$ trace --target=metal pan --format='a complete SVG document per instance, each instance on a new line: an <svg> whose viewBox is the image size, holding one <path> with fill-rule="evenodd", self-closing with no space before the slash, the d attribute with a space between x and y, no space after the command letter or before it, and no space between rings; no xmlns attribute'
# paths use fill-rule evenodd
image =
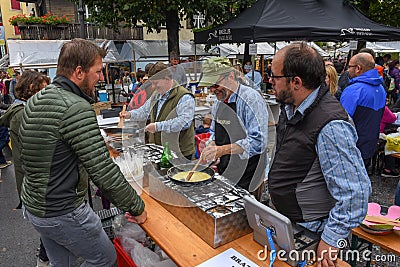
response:
<svg viewBox="0 0 400 267"><path fill-rule="evenodd" d="M190 181L175 179L173 176L178 173L183 172L188 172L192 170L195 165L195 163L187 163L189 164L185 164L177 165L168 169L167 174L168 178L172 181L178 184L187 185L197 184L195 185L204 184L211 182L214 178L215 172L211 167L204 165L199 165L196 170L196 172L202 172L207 174L210 176L208 179L200 181L194 181L190 180Z"/></svg>

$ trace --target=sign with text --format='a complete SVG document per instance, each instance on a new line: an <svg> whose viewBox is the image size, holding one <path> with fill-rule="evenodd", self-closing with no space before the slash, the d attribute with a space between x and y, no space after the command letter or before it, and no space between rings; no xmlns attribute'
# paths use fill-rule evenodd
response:
<svg viewBox="0 0 400 267"><path fill-rule="evenodd" d="M349 49L352 50L356 50L357 48L358 41L350 41L349 44Z"/></svg>
<svg viewBox="0 0 400 267"><path fill-rule="evenodd" d="M257 44L249 44L249 55L256 55L257 53Z"/></svg>
<svg viewBox="0 0 400 267"><path fill-rule="evenodd" d="M259 266L244 256L234 249L230 248L214 257L199 265L196 267L217 267L215 266L222 267L244 267L242 266L249 267L259 267Z"/></svg>

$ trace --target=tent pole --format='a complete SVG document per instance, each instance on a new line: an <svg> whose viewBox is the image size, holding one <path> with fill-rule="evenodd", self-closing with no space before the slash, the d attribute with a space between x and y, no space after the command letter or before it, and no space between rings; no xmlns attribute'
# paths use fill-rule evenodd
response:
<svg viewBox="0 0 400 267"><path fill-rule="evenodd" d="M137 72L136 65L136 59L133 47L132 45L132 52L134 64L134 72L136 73Z"/></svg>
<svg viewBox="0 0 400 267"><path fill-rule="evenodd" d="M197 62L196 64L197 58L197 47L195 42L194 44L194 50L195 54L194 61L194 66L195 80L197 83Z"/></svg>
<svg viewBox="0 0 400 267"><path fill-rule="evenodd" d="M264 81L264 71L265 67L264 62L264 55L262 55L260 56L261 64L261 75Z"/></svg>
<svg viewBox="0 0 400 267"><path fill-rule="evenodd" d="M253 55L251 56L252 68L252 77L251 75L252 79L252 83L253 82L252 86L254 89L254 78L255 64L255 55Z"/></svg>
<svg viewBox="0 0 400 267"><path fill-rule="evenodd" d="M106 79L108 85L109 83L109 74L108 63L106 63Z"/></svg>

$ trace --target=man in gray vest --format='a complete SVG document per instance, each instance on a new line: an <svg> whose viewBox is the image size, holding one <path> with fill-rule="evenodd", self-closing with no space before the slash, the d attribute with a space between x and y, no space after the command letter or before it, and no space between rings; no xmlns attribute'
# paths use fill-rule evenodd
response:
<svg viewBox="0 0 400 267"><path fill-rule="evenodd" d="M321 233L321 240L317 248L318 266L334 266L341 240L347 238L351 230L359 225L366 215L371 186L360 152L356 146L357 136L356 130L349 121L349 117L338 101L330 93L324 81L326 76L324 62L322 58L316 50L304 43L289 45L278 51L272 63L272 72L270 78L277 99L281 104L281 112L277 128L277 142L276 153L270 169L268 183L272 202L278 211L289 218L293 223L297 223L315 232Z"/></svg>

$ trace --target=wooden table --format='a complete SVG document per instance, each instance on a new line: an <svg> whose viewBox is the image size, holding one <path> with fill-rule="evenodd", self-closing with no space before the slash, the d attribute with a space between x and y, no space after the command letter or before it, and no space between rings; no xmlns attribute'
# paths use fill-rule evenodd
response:
<svg viewBox="0 0 400 267"><path fill-rule="evenodd" d="M147 233L167 254L178 266L188 267L195 266L230 248L234 249L260 266L269 266L269 261L262 261L257 258L258 251L264 248L253 240L252 233L248 234L229 243L221 246L215 249L210 246L198 236L166 210L155 200L143 191L141 196L146 205L146 210L148 214L148 220L141 226ZM288 267L289 265L283 262L277 260L274 264L275 267ZM349 266L346 262L340 261L338 266Z"/></svg>
<svg viewBox="0 0 400 267"><path fill-rule="evenodd" d="M352 230L352 240L351 249L357 249L359 240L360 239L367 241L369 244L369 248L372 252L372 244L376 245L384 249L397 255L400 255L400 231L395 231L388 235L382 236L370 234L364 231L359 227ZM355 262L351 262L351 266L356 266ZM368 266L370 265L370 261L367 265Z"/></svg>

